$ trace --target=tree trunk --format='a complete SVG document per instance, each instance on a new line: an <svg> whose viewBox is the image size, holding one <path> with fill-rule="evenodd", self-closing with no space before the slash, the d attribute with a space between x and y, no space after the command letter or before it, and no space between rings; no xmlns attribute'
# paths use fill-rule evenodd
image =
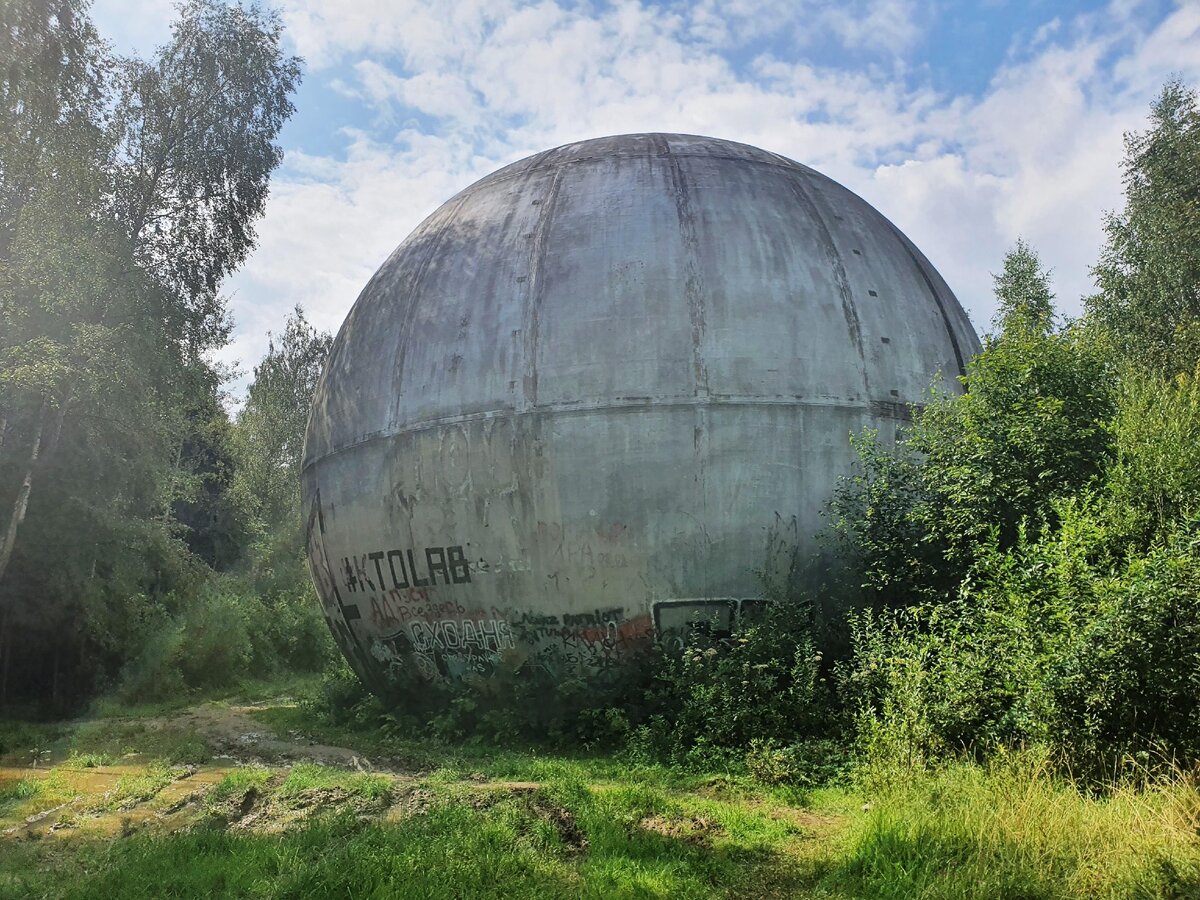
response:
<svg viewBox="0 0 1200 900"><path fill-rule="evenodd" d="M52 456L58 445L61 435L70 394L64 394L60 402L50 440L43 455L43 462L48 458Z"/></svg>
<svg viewBox="0 0 1200 900"><path fill-rule="evenodd" d="M161 515L161 520L164 524L169 522L172 516L176 481L181 470L182 456L185 437L180 437L177 447L176 459L171 474L171 481L172 483L170 492Z"/></svg>
<svg viewBox="0 0 1200 900"><path fill-rule="evenodd" d="M54 648L52 673L52 688L51 692L52 702L52 706L55 711L60 710L60 696L59 683L61 652L62 644L61 640L54 641Z"/></svg>
<svg viewBox="0 0 1200 900"><path fill-rule="evenodd" d="M0 609L0 710L7 710L8 700L8 679L12 650L11 631L10 626L12 617L10 604L4 604Z"/></svg>
<svg viewBox="0 0 1200 900"><path fill-rule="evenodd" d="M48 400L43 400L39 413L24 477L13 507L8 526L0 546L0 583L2 583L9 562L11 558L18 530L24 519L32 486L33 477L40 453L49 404Z"/></svg>

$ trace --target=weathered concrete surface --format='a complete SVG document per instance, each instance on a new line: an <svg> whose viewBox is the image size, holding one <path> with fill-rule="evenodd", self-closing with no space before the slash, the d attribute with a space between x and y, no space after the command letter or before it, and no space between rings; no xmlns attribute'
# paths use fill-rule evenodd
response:
<svg viewBox="0 0 1200 900"><path fill-rule="evenodd" d="M550 150L497 171L448 201L399 246L363 290L337 337L313 406L303 467L310 561L331 627L359 672L374 680L399 666L429 677L491 671L538 656L549 666L598 668L614 664L628 643L702 615L724 620L762 589L755 570L778 568L798 549L801 564L818 553L813 537L837 476L852 467L848 436L869 424L886 437L935 380L948 389L979 343L963 310L930 263L896 228L862 199L808 167L744 144L687 135L643 134L595 139Z"/></svg>

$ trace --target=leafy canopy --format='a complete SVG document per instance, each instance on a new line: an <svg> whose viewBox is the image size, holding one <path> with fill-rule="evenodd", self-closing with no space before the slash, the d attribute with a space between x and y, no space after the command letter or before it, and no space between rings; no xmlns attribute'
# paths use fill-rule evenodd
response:
<svg viewBox="0 0 1200 900"><path fill-rule="evenodd" d="M1087 300L1088 318L1123 358L1139 366L1166 375L1192 371L1200 357L1200 115L1196 91L1175 80L1167 83L1151 108L1148 130L1125 135L1126 156L1123 164L1126 204L1123 211L1106 216L1105 227L1107 242L1093 271L1099 291Z"/></svg>
<svg viewBox="0 0 1200 900"><path fill-rule="evenodd" d="M210 562L230 555L194 533L212 527L223 486L222 372L209 362L209 353L228 340L229 323L220 284L248 255L280 150L276 142L299 78L299 60L283 52L280 19L274 12L211 0L181 2L170 40L148 60L116 57L94 31L83 0L13 0L0 4L0 274L0 598L0 672L0 693L85 695L140 646L147 630L202 579L205 564L188 549L207 544Z"/></svg>

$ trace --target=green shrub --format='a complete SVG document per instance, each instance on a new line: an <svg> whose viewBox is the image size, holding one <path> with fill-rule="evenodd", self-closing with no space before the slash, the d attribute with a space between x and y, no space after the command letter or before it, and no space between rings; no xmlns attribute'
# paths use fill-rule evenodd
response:
<svg viewBox="0 0 1200 900"><path fill-rule="evenodd" d="M188 608L183 617L184 644L180 660L180 667L187 687L197 689L230 687L248 674L252 651L247 618L243 599L233 592L216 588L202 595L199 601Z"/></svg>
<svg viewBox="0 0 1200 900"><path fill-rule="evenodd" d="M770 739L785 746L805 737L845 733L847 721L838 708L820 654L813 645L811 608L807 603L779 601L724 640L698 633L681 653L658 647L628 656L612 674L586 675L543 655L511 670L500 668L488 677L433 683L399 672L382 701L371 696L344 661L330 668L313 694L303 700L306 713L332 725L369 729L403 738L422 731L441 740L481 739L501 743L528 742L587 749L622 748L627 759L645 762L668 761L691 768L744 768L746 751L755 740Z"/></svg>
<svg viewBox="0 0 1200 900"><path fill-rule="evenodd" d="M992 546L954 600L853 617L854 659L842 674L843 696L858 712L858 735L868 758L905 767L965 751L985 756L1005 747L1045 744L1077 772L1105 771L1136 752L1144 766L1153 756L1164 762L1200 760L1200 560L1200 528L1181 523L1165 544L1118 562L1111 557L1105 505L1084 502L1059 504L1062 528L1055 534L1004 552Z"/></svg>
<svg viewBox="0 0 1200 900"><path fill-rule="evenodd" d="M327 668L316 687L311 693L301 698L300 704L306 713L321 722L339 726L368 724L364 719L364 712L371 717L371 725L383 709L343 659L338 659Z"/></svg>
<svg viewBox="0 0 1200 900"><path fill-rule="evenodd" d="M286 590L260 591L250 578L240 587L252 646L250 670L256 677L266 678L282 672L313 673L325 671L340 656L335 647L317 597L311 585L294 586Z"/></svg>
<svg viewBox="0 0 1200 900"><path fill-rule="evenodd" d="M177 616L165 619L150 635L139 654L126 665L118 689L120 699L128 703L160 702L196 691L232 687L248 675L252 654L250 628L244 599L219 580L215 579L199 591Z"/></svg>
<svg viewBox="0 0 1200 900"><path fill-rule="evenodd" d="M812 738L791 744L784 744L758 739L752 741L745 758L746 768L750 775L765 784L784 784L802 787L811 787L844 781L849 777L854 765L854 758L844 742L825 738Z"/></svg>
<svg viewBox="0 0 1200 900"><path fill-rule="evenodd" d="M649 715L631 737L631 750L690 767L721 765L735 759L756 740L794 741L798 737L836 733L841 722L822 664L822 656L813 645L811 608L807 603L782 600L770 604L758 620L743 624L726 640L697 633L680 654L661 651L644 702Z"/></svg>
<svg viewBox="0 0 1200 900"><path fill-rule="evenodd" d="M134 704L160 702L171 698L185 696L187 689L180 664L184 649L185 637L183 627L172 620L151 635L139 654L125 665L117 693L122 702Z"/></svg>
<svg viewBox="0 0 1200 900"><path fill-rule="evenodd" d="M1041 310L1037 316L1010 318L967 370L965 396L938 398L921 412L893 454L869 438L858 441L863 473L842 483L833 501L834 523L857 558L873 609L851 615L852 660L838 672L841 697L856 716L857 736L868 760L902 769L966 751L983 757L1011 747L1043 745L1077 772L1109 771L1123 759L1200 759L1200 597L1196 518L1200 506L1200 373L1164 378L1128 367L1118 377L1093 333L1073 326L1054 333L1045 312L1044 277L1033 264L1032 288L1012 308ZM1004 284L1015 262L1037 260L1019 247L1006 261Z"/></svg>
<svg viewBox="0 0 1200 900"><path fill-rule="evenodd" d="M460 713L459 727L493 740L547 741L554 745L590 748L617 746L626 736L632 724L644 716L644 692L651 675L653 660L649 653L636 651L624 657L620 668L611 673L587 674L548 656L510 671L502 669L486 680L468 681L454 687L452 707ZM474 718L474 726L461 717Z"/></svg>
<svg viewBox="0 0 1200 900"><path fill-rule="evenodd" d="M1062 655L1050 671L1048 688L1053 698L1056 742L1080 764L1090 761L1107 769L1114 761L1131 755L1145 764L1154 759L1169 763L1174 758L1190 763L1200 759L1200 522L1179 526L1168 537L1166 543L1130 560L1121 573L1103 581L1092 617L1075 630Z"/></svg>
<svg viewBox="0 0 1200 900"><path fill-rule="evenodd" d="M847 556L857 561L859 583L874 607L921 602L937 603L956 592L989 548L1012 549L1023 536L1032 539L1058 529L1058 504L1087 489L1111 461L1113 440L1109 424L1115 410L1115 379L1103 354L1081 329L1069 328L1061 332L1043 333L1022 329L990 339L964 375L965 395L934 395L926 407L914 409L914 422L894 447L879 446L876 433L867 431L853 440L860 462L860 472L841 480L831 501L832 524Z"/></svg>
<svg viewBox="0 0 1200 900"><path fill-rule="evenodd" d="M1112 500L1112 519L1121 526L1119 534L1140 550L1162 540L1179 522L1200 511L1200 366L1194 372L1169 379L1128 371L1122 381L1119 408L1112 427L1117 457L1107 473L1106 486Z"/></svg>
<svg viewBox="0 0 1200 900"><path fill-rule="evenodd" d="M282 668L295 672L320 672L326 669L339 653L334 644L313 586L309 583L304 589L275 596L267 607L275 641L276 653Z"/></svg>

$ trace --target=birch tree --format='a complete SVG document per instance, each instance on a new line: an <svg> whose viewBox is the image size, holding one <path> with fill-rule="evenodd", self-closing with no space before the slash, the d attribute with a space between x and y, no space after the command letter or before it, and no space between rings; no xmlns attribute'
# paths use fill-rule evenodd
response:
<svg viewBox="0 0 1200 900"><path fill-rule="evenodd" d="M207 359L228 340L230 322L220 285L252 251L272 172L282 157L277 134L293 110L290 97L299 80L299 60L285 53L277 14L211 0L182 2L170 40L148 60L115 57L92 29L83 0L5 0L0 9L0 183L0 699L12 659L14 630L23 626L25 649L38 644L30 635L66 624L68 637L88 627L83 602L97 595L118 606L130 596L156 597L168 591L186 553L173 510L196 489L185 447L205 424L194 411L214 408L222 377Z"/></svg>

